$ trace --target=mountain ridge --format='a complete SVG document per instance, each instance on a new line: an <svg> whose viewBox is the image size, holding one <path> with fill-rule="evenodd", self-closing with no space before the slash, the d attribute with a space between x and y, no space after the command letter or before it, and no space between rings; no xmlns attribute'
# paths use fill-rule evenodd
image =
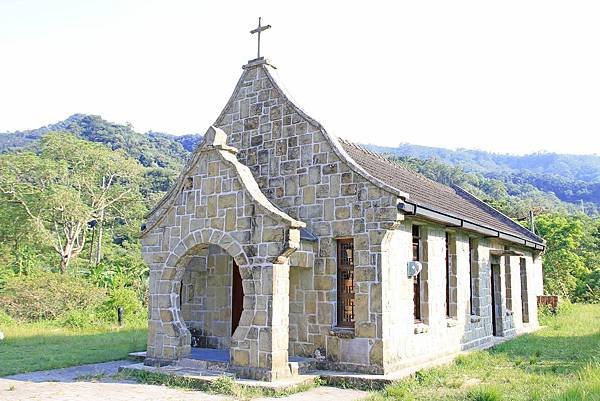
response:
<svg viewBox="0 0 600 401"><path fill-rule="evenodd" d="M403 143L396 147L387 147L370 144L362 146L387 156L445 184L457 184L470 182L474 186L484 188L482 194L489 188L502 182L506 195L516 197L531 196L531 191L536 190L548 193L549 204L556 204L555 197L574 206L583 202L583 207L595 211L600 210L600 155L573 155L544 152L522 155L499 154L482 150L462 149L455 150ZM0 133L0 153L33 147L45 133L54 131L69 132L83 139L104 144L114 150L123 149L129 156L138 160L143 166L164 170L169 177L175 175L203 137L198 134L175 135L167 133L151 131L140 133L134 131L132 126L109 122L97 115L75 114L66 119L37 129ZM484 186L477 183L483 179L492 180ZM490 194L489 199L495 198Z"/></svg>

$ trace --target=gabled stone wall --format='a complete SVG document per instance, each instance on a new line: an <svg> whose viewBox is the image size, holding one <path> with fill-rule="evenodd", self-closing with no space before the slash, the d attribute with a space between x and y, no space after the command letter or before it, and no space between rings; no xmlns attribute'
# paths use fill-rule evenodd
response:
<svg viewBox="0 0 600 401"><path fill-rule="evenodd" d="M291 301L290 354L311 357L318 348L335 367L376 372L382 372L382 348L381 241L386 229L393 226L401 217L396 209L398 191L387 189L346 158L334 139L317 123L292 104L273 79L264 63L256 63L246 66L230 100L215 124L229 134L228 144L239 149L238 160L249 168L265 196L287 214L304 222L319 239L315 247L314 267L296 269L291 272L292 294ZM353 237L355 250L355 329L353 334L340 336L335 332L337 291L336 238Z"/></svg>
<svg viewBox="0 0 600 401"><path fill-rule="evenodd" d="M243 309L239 325L231 339L231 367L239 376L270 380L288 376L291 372L288 365L288 315L289 257L299 246L300 238L299 229L305 225L280 211L264 197L248 169L237 161L234 148L225 145L226 135L221 130L210 128L204 142L195 153L172 190L149 215L146 228L142 235L142 254L150 269L149 330L146 364L173 363L190 353L190 336L180 305L180 292L186 269L192 259L202 255L202 250L208 246L216 246L236 261L242 277L244 294Z"/></svg>

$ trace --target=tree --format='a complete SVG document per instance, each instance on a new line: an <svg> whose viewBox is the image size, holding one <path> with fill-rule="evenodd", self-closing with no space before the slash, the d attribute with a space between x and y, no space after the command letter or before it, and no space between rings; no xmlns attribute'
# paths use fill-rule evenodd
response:
<svg viewBox="0 0 600 401"><path fill-rule="evenodd" d="M60 257L60 269L63 273L67 271L71 261L81 253L85 245L89 222L101 219L101 225L109 218L127 218L128 214L126 208L128 204L139 202L139 192L137 187L141 178L142 168L137 161L128 158L120 151L112 151L103 145L86 142L67 134L51 133L42 138L39 154L28 152L0 156L0 192L3 196L0 200L13 206L17 205L28 217L34 230L48 243Z"/></svg>
<svg viewBox="0 0 600 401"><path fill-rule="evenodd" d="M581 254L580 246L584 237L584 226L580 216L573 216L554 214L547 214L536 217L536 225L538 232L547 242L547 247L544 257L544 284L546 292L563 296L572 299L578 283L589 271Z"/></svg>

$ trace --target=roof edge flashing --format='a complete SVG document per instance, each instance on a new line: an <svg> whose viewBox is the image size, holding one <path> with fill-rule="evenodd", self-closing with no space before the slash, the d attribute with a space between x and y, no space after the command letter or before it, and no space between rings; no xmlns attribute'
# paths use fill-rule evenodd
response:
<svg viewBox="0 0 600 401"><path fill-rule="evenodd" d="M408 215L421 217L430 220L446 224L452 227L457 227L478 233L491 238L497 238L534 249L541 250L545 250L545 244L532 241L518 236L485 226L467 219L455 217L439 211L409 202L401 202L397 204L398 211Z"/></svg>

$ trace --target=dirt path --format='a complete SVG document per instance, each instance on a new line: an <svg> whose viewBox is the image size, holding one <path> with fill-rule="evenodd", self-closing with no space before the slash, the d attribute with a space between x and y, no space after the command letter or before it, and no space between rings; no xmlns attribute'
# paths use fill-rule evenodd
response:
<svg viewBox="0 0 600 401"><path fill-rule="evenodd" d="M137 383L130 380L124 379L117 374L118 367L132 362L124 361L118 361L45 371L29 373L0 378L0 401L23 401L27 400L52 401L141 401L149 400L176 401L235 401L232 397L205 393ZM339 400L353 401L365 398L368 394L361 391L324 387L318 387L302 393L298 393L285 398L261 398L254 401L280 400L295 401L335 401Z"/></svg>

